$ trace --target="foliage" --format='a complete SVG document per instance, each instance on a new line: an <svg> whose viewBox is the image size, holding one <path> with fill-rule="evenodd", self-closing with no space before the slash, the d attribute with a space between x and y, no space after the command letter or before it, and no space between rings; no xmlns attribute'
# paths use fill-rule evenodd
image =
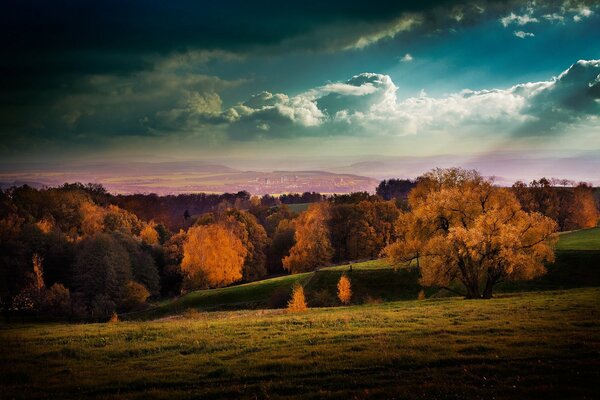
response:
<svg viewBox="0 0 600 400"><path fill-rule="evenodd" d="M329 263L333 254L333 250L330 242L327 224L329 217L329 205L326 203L317 203L310 206L308 210L301 214L295 221L295 243L290 251L290 255L283 259L283 266L288 272L295 273L310 271Z"/></svg>
<svg viewBox="0 0 600 400"><path fill-rule="evenodd" d="M300 285L296 285L293 289L291 298L288 303L287 309L291 312L299 312L306 311L308 307L307 306L304 294L304 288Z"/></svg>
<svg viewBox="0 0 600 400"><path fill-rule="evenodd" d="M122 245L111 236L104 233L99 233L83 241L73 266L73 288L84 295L85 302L93 309L96 316L108 316L113 312L116 306L122 300L125 284L132 278L129 255Z"/></svg>
<svg viewBox="0 0 600 400"><path fill-rule="evenodd" d="M125 286L124 295L121 307L123 310L128 311L139 309L146 301L150 294L144 285L134 281L128 281Z"/></svg>
<svg viewBox="0 0 600 400"><path fill-rule="evenodd" d="M270 273L279 273L283 272L283 267L282 260L289 255L291 249L295 243L295 224L293 220L285 219L280 220L273 234L271 243L269 247L267 256L268 260L267 264L270 268Z"/></svg>
<svg viewBox="0 0 600 400"><path fill-rule="evenodd" d="M410 192L416 185L414 181L406 179L390 179L381 181L376 190L376 194L385 200L400 199L407 199Z"/></svg>
<svg viewBox="0 0 600 400"><path fill-rule="evenodd" d="M247 212L234 209L230 209L225 212L218 221L232 231L241 242L243 246L246 250L246 254L243 267L243 277L244 281L253 281L261 278L266 275L266 257L265 250L269 242L265 229L258 222L255 216Z"/></svg>
<svg viewBox="0 0 600 400"><path fill-rule="evenodd" d="M71 299L69 289L59 283L55 283L46 291L45 295L44 310L47 314L58 317L65 317L71 314Z"/></svg>
<svg viewBox="0 0 600 400"><path fill-rule="evenodd" d="M342 274L339 281L337 285L337 294L338 298L342 304L347 305L350 303L352 295L351 283L349 279L346 274Z"/></svg>
<svg viewBox="0 0 600 400"><path fill-rule="evenodd" d="M388 255L394 263L406 263L416 259L420 268L422 284L426 286L436 285L447 287L456 279L463 284L467 298L491 298L494 285L503 280L528 280L545 273L544 262L554 261L552 245L557 239L555 234L556 222L538 213L528 213L523 211L515 197L509 190L495 187L476 172L459 169L437 169L423 176L408 198L412 211L401 215L397 223L399 240L386 249Z"/></svg>
<svg viewBox="0 0 600 400"><path fill-rule="evenodd" d="M243 266L247 251L240 240L229 230L217 223L205 226L196 226L188 229L187 238L183 246L183 259L181 265L182 271L186 274L186 279L191 288L212 287L219 287L228 285L241 279Z"/></svg>
<svg viewBox="0 0 600 400"><path fill-rule="evenodd" d="M146 224L140 233L140 237L143 243L149 245L158 245L159 243L159 237L158 233L152 225L148 224Z"/></svg>

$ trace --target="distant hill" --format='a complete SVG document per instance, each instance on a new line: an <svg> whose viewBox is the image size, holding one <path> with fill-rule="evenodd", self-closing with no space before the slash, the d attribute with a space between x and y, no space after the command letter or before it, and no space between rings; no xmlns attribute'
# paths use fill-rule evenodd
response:
<svg viewBox="0 0 600 400"><path fill-rule="evenodd" d="M349 173L336 173L322 170L280 171L267 172L238 170L224 165L207 163L200 161L178 161L174 162L134 162L94 163L50 166L39 163L28 168L16 165L13 170L9 165L0 165L0 171L6 182L4 188L24 182L36 187L47 186L59 186L66 182L99 183L105 186L110 192L118 194L155 193L160 195L203 192L216 193L246 191L257 195L299 192L344 193L363 191L373 192L378 184L376 179Z"/></svg>

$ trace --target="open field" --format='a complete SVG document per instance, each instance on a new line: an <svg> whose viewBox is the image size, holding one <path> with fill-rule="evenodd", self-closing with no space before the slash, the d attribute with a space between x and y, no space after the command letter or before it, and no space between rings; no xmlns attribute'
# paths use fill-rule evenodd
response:
<svg viewBox="0 0 600 400"><path fill-rule="evenodd" d="M493 300L468 301L456 298L396 302L348 307L312 309L305 313L289 314L281 310L198 313L164 321L77 325L0 325L1 354L0 381L2 398L79 398L86 397L140 399L145 398L369 398L443 399L466 398L596 398L600 369L600 288L503 295Z"/></svg>

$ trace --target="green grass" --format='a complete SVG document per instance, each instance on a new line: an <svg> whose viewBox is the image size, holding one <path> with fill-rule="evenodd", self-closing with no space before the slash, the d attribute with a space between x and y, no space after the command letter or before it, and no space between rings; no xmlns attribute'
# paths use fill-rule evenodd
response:
<svg viewBox="0 0 600 400"><path fill-rule="evenodd" d="M598 398L597 383L600 379L600 288L585 288L531 293L505 294L491 300L433 299L333 308L311 309L306 313L290 314L282 310L252 310L190 314L166 321L76 325L58 324L0 325L0 397L9 399L62 398L136 399L157 398L257 398L261 399L324 398L361 399L371 398L436 399L476 398L484 399L529 398Z"/></svg>
<svg viewBox="0 0 600 400"><path fill-rule="evenodd" d="M600 250L600 226L595 228L587 229L569 232L564 233L560 235L560 239L557 246L557 250Z"/></svg>

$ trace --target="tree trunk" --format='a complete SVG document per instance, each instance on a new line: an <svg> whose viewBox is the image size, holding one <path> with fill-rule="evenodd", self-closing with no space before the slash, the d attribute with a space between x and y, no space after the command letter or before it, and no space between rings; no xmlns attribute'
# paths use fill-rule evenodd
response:
<svg viewBox="0 0 600 400"><path fill-rule="evenodd" d="M488 278L486 282L486 285L483 292L482 298L487 299L493 298L492 297L492 293L494 284L496 283L496 279L494 279L488 276Z"/></svg>

